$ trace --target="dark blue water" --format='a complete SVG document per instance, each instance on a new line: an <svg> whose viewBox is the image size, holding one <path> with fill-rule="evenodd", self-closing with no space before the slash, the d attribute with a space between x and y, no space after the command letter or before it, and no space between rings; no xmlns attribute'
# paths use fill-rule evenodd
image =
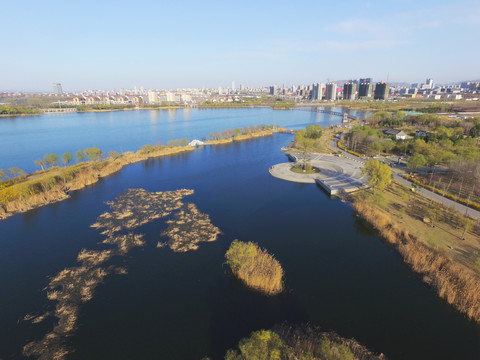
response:
<svg viewBox="0 0 480 360"><path fill-rule="evenodd" d="M60 158L65 151L74 154L77 150L89 147L98 147L106 153L113 150L121 152L137 150L147 143L155 144L160 140L164 145L169 140L186 138L190 140L199 139L215 131L260 124L272 124L295 128L304 127L309 124L317 123L323 126L341 121L341 117L319 113L316 109L282 110L273 110L269 108L250 108L246 109L188 109L166 110L145 110L59 114L26 117L0 118L0 169L18 167L30 173L40 168L33 162L49 153L56 153ZM351 110L351 115L363 117L364 112Z"/></svg>
<svg viewBox="0 0 480 360"><path fill-rule="evenodd" d="M275 136L221 146L201 148L189 153L135 164L87 189L73 193L68 200L7 219L0 223L0 359L20 359L22 346L52 330L53 322L35 325L17 321L29 312L52 309L56 303L46 301L43 289L48 283L48 278L64 268L74 266L77 254L82 248L95 249L103 238L96 230L89 227L101 213L110 209L103 203L113 199L127 188L144 188L152 192L185 188L195 189L195 194L183 200L197 205L224 232L215 243L202 243L199 250L186 253L174 253L167 248L157 249L156 244L166 226L163 218L135 230L145 234L146 246L132 250L126 257L112 259L108 264L120 264L127 267L128 275L109 275L97 289L95 297L81 308L78 329L67 343L77 350L69 359L114 360L129 359L199 359L204 356L221 359L225 351L251 332L283 321L308 322L356 339L374 351L382 352L392 359L478 359L480 355L480 327L440 299L403 262L398 254L383 242L371 228L355 216L348 204L329 198L316 186L286 182L269 176L268 167L286 159L279 149L292 139L291 135L276 134ZM286 292L274 297L264 296L247 288L229 275L224 265L224 254L233 239L256 242L275 255L284 268Z"/></svg>

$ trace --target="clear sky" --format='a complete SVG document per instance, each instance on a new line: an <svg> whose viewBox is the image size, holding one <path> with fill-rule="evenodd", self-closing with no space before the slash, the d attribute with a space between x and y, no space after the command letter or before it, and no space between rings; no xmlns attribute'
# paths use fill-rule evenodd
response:
<svg viewBox="0 0 480 360"><path fill-rule="evenodd" d="M0 90L51 90L51 82L60 82L66 90L131 88L135 85L147 88L174 88L231 86L232 80L250 86L277 84L297 84L373 76L374 80L422 82L429 76L437 83L443 83L480 78L480 42L478 33L480 26L480 0L408 0L280 1L261 0L225 1L198 0L184 1L110 1L102 0L62 1L2 0L0 4L0 31L2 35L0 58Z"/></svg>

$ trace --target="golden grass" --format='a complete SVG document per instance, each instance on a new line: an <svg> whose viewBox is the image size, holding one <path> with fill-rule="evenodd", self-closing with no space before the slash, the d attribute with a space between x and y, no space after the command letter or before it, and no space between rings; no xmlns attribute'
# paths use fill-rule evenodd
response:
<svg viewBox="0 0 480 360"><path fill-rule="evenodd" d="M248 286L269 295L274 295L283 291L283 269L278 261L264 249L261 249L258 245L251 242L246 243L234 240L225 255L227 261L233 273L244 282Z"/></svg>
<svg viewBox="0 0 480 360"><path fill-rule="evenodd" d="M413 270L423 275L423 279L437 291L438 295L460 311L480 323L480 277L473 271L453 261L447 254L430 248L417 238L402 228L388 215L361 200L357 200L352 203L354 208L361 217L377 228L381 235L390 243L395 245L407 264L411 266Z"/></svg>

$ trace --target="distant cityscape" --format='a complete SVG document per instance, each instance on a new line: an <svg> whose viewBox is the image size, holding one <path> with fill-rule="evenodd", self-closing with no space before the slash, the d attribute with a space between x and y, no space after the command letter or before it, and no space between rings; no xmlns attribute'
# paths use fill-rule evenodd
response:
<svg viewBox="0 0 480 360"><path fill-rule="evenodd" d="M447 99L452 100L466 99L474 101L479 100L480 88L480 82L476 81L461 82L457 84L443 85L435 84L433 79L427 78L424 83L402 84L381 81L374 83L371 77L352 80L322 83L314 83L307 85L274 85L255 88L246 87L242 83L237 87L234 80L230 87L219 87L215 89L201 88L168 90L164 89L146 89L142 86L131 89L105 90L87 90L79 92L65 92L61 83L53 83L51 92L38 93L16 92L0 92L0 97L4 99L21 96L38 95L55 97L58 105L72 106L117 105L178 105L193 106L206 103L240 102L249 97L257 97L269 95L286 100L297 102L314 102L344 100L386 100L396 98L419 98L437 100Z"/></svg>

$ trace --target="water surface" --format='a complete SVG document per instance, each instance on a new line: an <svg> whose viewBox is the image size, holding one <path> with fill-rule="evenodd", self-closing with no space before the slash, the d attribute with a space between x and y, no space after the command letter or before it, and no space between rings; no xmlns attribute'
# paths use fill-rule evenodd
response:
<svg viewBox="0 0 480 360"><path fill-rule="evenodd" d="M146 144L155 144L160 141L165 145L169 140L186 138L190 140L199 139L204 136L208 137L210 132L259 124L276 124L293 129L316 123L326 126L330 123L337 123L341 117L319 113L315 108L303 108L296 110L273 110L269 108L225 109L192 109L157 110L143 110L57 114L48 114L40 116L0 118L0 169L18 167L30 172L40 168L33 162L49 153L56 153L60 158L65 151L74 154L77 150L89 147L98 147L106 153L113 150L121 152L137 150ZM357 111L349 111L352 115L362 117L365 112ZM337 111L344 111L341 109L332 108Z"/></svg>
<svg viewBox="0 0 480 360"><path fill-rule="evenodd" d="M195 194L183 200L197 205L223 232L216 242L201 244L199 250L186 253L174 253L167 248L157 249L156 244L166 226L164 218L135 230L145 234L146 246L132 250L126 257L115 258L106 263L126 266L128 275L110 275L97 289L95 297L81 308L78 331L67 342L76 350L69 359L199 359L206 355L219 360L227 350L252 331L285 321L308 322L356 339L374 351L385 353L390 359L477 359L480 354L480 327L467 319L442 300L411 271L392 248L386 245L369 226L355 216L348 204L329 198L316 185L291 183L271 177L268 173L269 166L286 160L279 149L292 139L291 135L277 134L273 136L226 145L201 148L189 153L134 164L88 188L74 193L68 200L10 218L0 223L0 325L0 359L21 359L22 346L52 330L54 324L50 321L36 325L18 321L28 312L52 309L56 303L46 301L44 289L50 278L63 268L77 265L75 260L79 250L102 248L98 244L104 237L89 226L109 207L103 202L112 200L126 188L143 188L149 191L175 190L181 188L195 189ZM274 254L285 270L285 293L269 298L247 288L229 275L224 264L224 254L233 239L256 242Z"/></svg>

